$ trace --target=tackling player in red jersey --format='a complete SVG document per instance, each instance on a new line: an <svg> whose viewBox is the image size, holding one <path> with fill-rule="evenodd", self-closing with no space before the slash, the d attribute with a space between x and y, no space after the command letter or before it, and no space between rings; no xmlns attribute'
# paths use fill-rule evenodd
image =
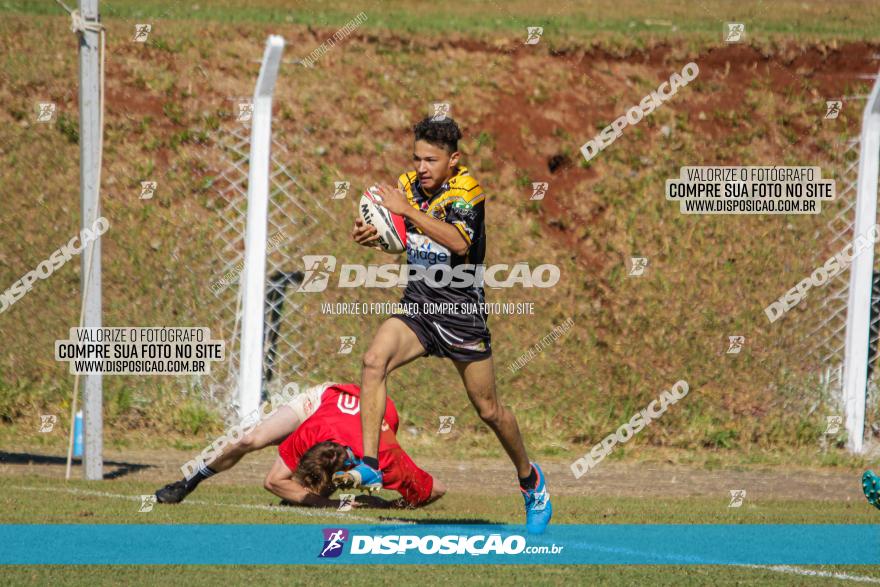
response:
<svg viewBox="0 0 880 587"><path fill-rule="evenodd" d="M316 411L279 445L279 456L265 480L264 488L288 502L315 507L337 507L340 501L328 499L335 489L334 475L354 467L362 456L363 438L360 419L360 388L353 384L336 384L325 389ZM364 505L372 507L422 507L444 496L445 488L414 463L397 441L396 435L399 425L399 418L393 401L388 397L380 434L378 459L384 473L382 488L400 492L402 500L390 502L371 496L358 498L354 505Z"/></svg>
<svg viewBox="0 0 880 587"><path fill-rule="evenodd" d="M246 454L285 442L281 455L263 485L289 502L319 507L338 507L338 501L328 499L335 489L331 482L333 474L347 470L346 461L354 461L357 457L346 449L346 445L359 450L361 446L359 403L360 389L357 385L326 382L307 389L291 398L289 402L280 404L250 432L237 442L230 442L215 459L208 463L200 461L193 475L167 485L156 492L157 502L167 504L181 503L203 481L235 466ZM446 489L416 465L397 443L395 435L400 422L393 401L388 398L382 426L381 460L388 465L391 476L386 479L385 487L399 492L405 497L397 502L390 502L374 497L359 497L353 506L382 507L409 507L426 505L442 496Z"/></svg>

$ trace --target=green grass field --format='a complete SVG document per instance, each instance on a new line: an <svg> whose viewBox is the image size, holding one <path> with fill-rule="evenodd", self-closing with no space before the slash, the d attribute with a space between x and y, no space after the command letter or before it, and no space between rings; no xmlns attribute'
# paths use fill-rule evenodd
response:
<svg viewBox="0 0 880 587"><path fill-rule="evenodd" d="M115 481L109 484L72 480L68 482L29 476L0 479L0 488L3 492L0 523L186 524L337 523L346 519L335 512L322 517L319 509L275 507L279 500L258 485L246 486L212 485L208 483L180 506L156 506L150 514L138 513L140 495L154 493L156 484ZM834 500L762 500L737 508L728 508L725 498L649 499L644 497L580 496L562 494L554 497L554 523L565 524L598 523L631 524L720 524L743 523L785 524L878 523L878 513L865 503ZM481 493L471 486L454 488L436 504L422 510L406 511L356 509L349 523L370 523L374 520L396 523L414 521L421 523L522 523L521 500L514 491L498 496ZM384 497L397 497L394 492L381 492Z"/></svg>
<svg viewBox="0 0 880 587"><path fill-rule="evenodd" d="M521 502L503 459L423 461L422 465L451 487L446 497L424 509L401 511L357 509L349 513L278 506L278 499L263 490L259 483L275 456L269 449L246 458L238 467L202 484L186 501L173 507L156 504L150 512L140 513L141 497L180 475L176 467L189 456L188 451L110 451L107 456L107 473L113 478L102 482L81 481L76 466L73 481L63 481L63 459L28 455L6 459L0 470L0 523L17 524L427 524L521 524ZM876 524L879 513L865 502L858 488L859 468L847 467L835 471L824 468L742 465L716 469L702 465L651 466L609 462L585 479L575 480L566 473L567 461L543 461L554 499L554 524ZM736 584L819 585L853 582L880 582L880 566L724 566L502 566L482 567L462 566L359 567L359 581L406 585L449 583L502 585L526 577L541 584L591 584L732 585ZM2 584L103 584L116 580L153 585L181 578L198 585L221 579L237 584L257 578L273 585L283 581L306 585L338 583L340 570L279 566L270 568L234 566L201 568L170 566L122 566L107 568L93 566L7 567L0 576ZM730 487L746 488L749 492L741 508L728 508ZM382 492L382 497L396 497L392 492ZM56 451L33 451L48 455Z"/></svg>
<svg viewBox="0 0 880 587"><path fill-rule="evenodd" d="M0 478L0 523L129 524L268 524L397 523L463 522L508 523L520 515L518 499L454 491L425 510L395 514L360 509L350 515L331 513L321 516L318 510L279 507L260 487L207 484L180 506L155 506L152 512L138 513L139 495L153 492L155 485L120 480L102 483L51 481L37 475ZM821 585L852 581L880 583L880 567L850 566L743 567L679 566L496 566L491 568L453 565L432 568L404 566L357 567L357 582L405 585L431 585L453 582L469 585L500 585L523 579L550 585L589 584L732 585L741 584L794 585L798 584ZM715 498L663 499L561 496L555 497L556 523L674 523L678 524L783 523L876 523L877 512L860 502L801 500L760 501L738 509L727 508ZM356 572L352 566L336 569L280 566L268 568L241 566L197 568L171 565L138 567L130 566L98 567L94 566L4 567L0 584L25 585L51 583L62 585L128 583L155 585L168 581L181 581L206 586L220 580L236 584L254 581L276 584L328 585L341 583L340 573Z"/></svg>
<svg viewBox="0 0 880 587"><path fill-rule="evenodd" d="M261 0L244 4L231 0L181 3L164 0L104 0L101 4L104 17L126 19L153 16L175 20L185 19L214 21L222 23L285 23L318 27L340 26L362 11L368 14L367 28L410 34L460 33L475 37L521 33L526 26L542 26L554 29L573 39L582 40L611 35L624 39L633 35L657 35L665 37L719 34L723 21L740 21L752 23L757 31L779 37L870 39L873 33L870 23L880 17L876 3L864 0L829 3L788 0L773 2L754 0L733 4L720 0L646 2L641 0L585 0L552 2L540 6L526 0L513 0L505 2L466 0L455 4L406 0L389 3L372 0L343 0L329 5L318 0L287 2L283 0ZM16 13L40 15L58 14L59 7L52 1L3 0L0 9Z"/></svg>
<svg viewBox="0 0 880 587"><path fill-rule="evenodd" d="M663 182L683 164L822 164L824 176L837 176L849 161L836 142L857 132L858 107L848 105L834 125L821 122L821 97L865 93L874 50L866 41L753 35L748 46L723 46L719 35L680 33L669 40L647 30L613 39L582 40L560 53L543 45L527 54L518 36L504 28L500 46L465 27L460 35L473 41L449 53L443 66L426 59L443 36L377 27L357 32L309 69L285 66L277 91L276 136L289 150L288 163L308 195L323 193L345 177L355 186L395 178L408 163L408 127L437 99L451 99L465 124L464 159L492 195L487 262L556 263L564 276L557 287L539 292L522 289L490 291L492 302L536 302L536 315L492 318L496 365L502 396L520 412L520 424L538 452L571 454L615 427L669 384L685 376L697 393L639 440L649 446L690 450L818 450L831 409L805 335L820 301L779 324L768 325L761 308L790 287L791 275L810 274L823 247L804 255L801 248L833 215L788 217L684 217L662 197ZM108 59L103 208L114 224L104 254L106 324L184 324L226 328L209 290L217 259L216 218L225 203L211 188L216 170L207 169L199 139L206 130L230 124L230 97L249 93L265 34L279 31L289 39L289 59L306 56L338 26L311 30L297 23L251 19L243 8L238 22L160 18L159 9L180 10L178 4L107 3ZM7 3L0 37L7 40L0 83L0 161L9 172L6 190L35 197L0 199L0 214L19 221L0 230L0 283L13 283L75 228L78 167L74 42L65 16L50 11L51 3ZM11 437L36 436L38 414L55 413L67 426L72 380L48 350L78 319L78 268L71 262L0 316L10 352L0 364L0 415ZM104 393L108 443L146 442L199 443L221 431L220 409L198 398L197 382L183 378L106 377ZM452 366L430 359L391 377L405 427L431 433L439 414L454 414L463 435L455 450L493 451L494 443L459 392ZM380 317L323 316L314 297L301 308L306 322L322 326L307 333L309 379L358 381L362 350ZM585 140L690 58L701 62L701 78L588 165L577 151ZM552 328L573 318L573 330L515 374L506 367ZM327 239L321 245L352 262L377 263L381 259L346 239ZM60 109L56 125L36 125L29 121L36 100L53 99ZM624 261L636 252L654 259L653 271L638 281L627 278ZM756 1L749 10L782 21L801 9L794 3L769 7ZM351 355L339 356L328 350L343 332L359 332L359 346ZM157 21L150 43L129 42L136 18ZM554 192L542 204L528 201L530 181L550 179ZM723 354L730 332L745 332L751 344L736 358ZM151 206L137 200L135 192L146 176L162 184ZM352 214L347 202L331 209L327 222L347 224ZM359 291L358 301L393 301L397 292ZM670 10L682 24L701 17L702 10ZM839 7L815 22L846 20L847 11ZM595 25L604 27L612 13L596 9ZM209 14L234 9L229 3L202 7ZM415 10L406 2L376 18ZM347 301L345 291L332 291L322 301ZM527 3L514 3L509 10L531 14ZM550 159L568 162L554 172L547 170ZM447 447L426 442L423 450L444 451ZM562 39L548 30L548 44ZM33 176L43 178L35 194Z"/></svg>
<svg viewBox="0 0 880 587"><path fill-rule="evenodd" d="M872 582L879 577L860 567L786 568L769 569L763 568L694 567L690 568L645 566L570 567L526 566L493 567L489 573L481 566L465 566L426 567L398 565L394 566L349 567L328 572L326 568L303 566L262 567L258 566L212 567L149 566L141 567L73 567L65 566L51 567L5 568L0 585L43 585L49 583L60 586L137 584L142 585L161 585L171 581L184 582L188 585L215 585L222 582L243 583L253 582L262 585L337 585L350 579L367 584L395 586L456 584L504 586L519 582L558 586L581 585L647 585L675 586L794 585L824 586L845 584L852 581Z"/></svg>

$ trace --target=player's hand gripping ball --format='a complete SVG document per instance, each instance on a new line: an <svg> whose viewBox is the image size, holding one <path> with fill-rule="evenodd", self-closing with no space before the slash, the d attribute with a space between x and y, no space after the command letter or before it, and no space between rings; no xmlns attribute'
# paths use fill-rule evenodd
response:
<svg viewBox="0 0 880 587"><path fill-rule="evenodd" d="M366 224L374 227L378 238L377 243L386 253L400 253L406 250L406 230L404 220L401 215L393 213L383 205L384 199L378 187L373 186L364 192L360 200L359 207L360 218ZM388 191L384 190L387 198Z"/></svg>

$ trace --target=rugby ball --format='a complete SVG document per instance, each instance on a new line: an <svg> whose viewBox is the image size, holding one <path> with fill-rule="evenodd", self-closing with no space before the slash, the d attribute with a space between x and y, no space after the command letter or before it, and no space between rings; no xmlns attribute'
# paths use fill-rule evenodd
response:
<svg viewBox="0 0 880 587"><path fill-rule="evenodd" d="M382 204L382 199L376 187L374 186L366 190L360 199L359 210L361 219L367 224L375 227L379 238L378 243L385 252L392 253L403 253L406 249L406 231L404 218L387 210Z"/></svg>

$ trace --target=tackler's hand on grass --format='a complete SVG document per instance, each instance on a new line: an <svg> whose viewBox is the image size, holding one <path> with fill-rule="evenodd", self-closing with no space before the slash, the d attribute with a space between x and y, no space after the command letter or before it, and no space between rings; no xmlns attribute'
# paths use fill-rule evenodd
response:
<svg viewBox="0 0 880 587"><path fill-rule="evenodd" d="M382 250L378 242L379 239L376 228L367 224L360 218L356 218L354 227L352 233L352 237L355 242L363 246Z"/></svg>

